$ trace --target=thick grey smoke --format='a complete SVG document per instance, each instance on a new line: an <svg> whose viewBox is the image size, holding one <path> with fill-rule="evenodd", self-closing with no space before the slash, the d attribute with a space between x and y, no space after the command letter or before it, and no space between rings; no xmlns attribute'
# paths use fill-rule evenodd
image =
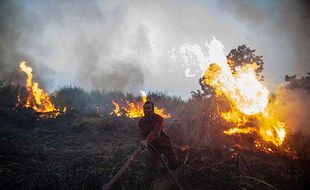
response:
<svg viewBox="0 0 310 190"><path fill-rule="evenodd" d="M31 1L27 2L13 1L8 1L1 5L1 30L1 49L0 53L1 57L1 78L4 79L9 75L13 75L11 78L23 81L24 79L23 74L18 71L18 65L21 60L25 60L34 68L33 72L37 80L51 88L67 84L74 84L82 86L88 89L99 89L118 90L126 92L131 91L143 84L144 78L144 73L141 69L140 65L142 61L143 55L139 56L140 53L146 56L149 50L149 43L142 25L133 32L132 40L134 44L128 49L136 54L134 56L126 54L127 48L125 47L128 39L122 32L127 30L122 23L124 18L119 12L118 8L108 4L104 4L112 7L108 7L107 11L115 12L116 16L101 9L106 8L96 2L74 1L65 1L41 2Z"/></svg>
<svg viewBox="0 0 310 190"><path fill-rule="evenodd" d="M1 2L0 11L0 67L0 73L1 79L15 79L20 77L16 72L12 72L17 69L18 61L22 57L21 53L16 51L16 44L19 38L19 34L16 28L18 28L18 20L20 16L21 8L8 1L3 1L5 2ZM10 19L7 18L10 16Z"/></svg>
<svg viewBox="0 0 310 190"><path fill-rule="evenodd" d="M26 75L19 70L19 63L23 60L27 60L29 65L36 69L40 70L40 73L34 72L35 79L42 82L41 86L45 87L45 84L48 84L48 77L47 73L54 74L53 70L44 64L35 64L31 62L33 62L32 55L27 53L26 51L20 51L19 48L21 43L24 43L24 39L25 35L30 34L34 31L34 27L35 23L32 23L25 19L25 11L21 5L14 1L1 1L0 8L0 73L0 80L5 80L10 81L24 85L26 77Z"/></svg>
<svg viewBox="0 0 310 190"><path fill-rule="evenodd" d="M234 18L244 23L249 29L252 34L248 36L246 44L257 50L258 54L263 55L265 62L265 67L264 72L270 87L276 87L278 83L283 83L283 74L296 74L300 76L305 75L310 69L309 59L310 39L310 27L308 27L310 20L310 1L304 0L299 0L295 1L291 0L276 1L278 0L268 1L256 1L238 0L234 1L224 0L220 0L221 9L231 12Z"/></svg>
<svg viewBox="0 0 310 190"><path fill-rule="evenodd" d="M310 123L309 115L310 99L309 93L302 89L294 89L280 88L276 94L276 100L272 104L272 109L281 120L286 123L289 134L293 134L300 133L310 138L310 133L309 129Z"/></svg>
<svg viewBox="0 0 310 190"><path fill-rule="evenodd" d="M181 59L171 59L171 53L186 43L197 43L202 45L206 40L210 41L213 35L224 44L226 53L244 43L257 50L257 54L264 56L265 64L264 75L268 85L282 82L285 74L304 74L310 69L307 61L309 57L309 30L306 26L309 22L309 3L298 1L246 1L242 0L234 1L219 0L215 1L146 1L142 0L108 1L63 1L59 0L49 1L1 1L0 62L2 78L15 73L20 60L25 59L35 67L34 73L38 80L46 84L49 90L68 84L75 84L88 89L97 89L120 90L126 92L139 92L139 90L162 90L176 95L189 96L189 92L199 88L198 78L185 78Z"/></svg>

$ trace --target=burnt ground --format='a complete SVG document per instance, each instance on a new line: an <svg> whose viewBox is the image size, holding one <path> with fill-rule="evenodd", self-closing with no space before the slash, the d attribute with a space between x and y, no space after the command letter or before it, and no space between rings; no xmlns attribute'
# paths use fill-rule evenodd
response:
<svg viewBox="0 0 310 190"><path fill-rule="evenodd" d="M100 117L95 115L84 115L77 113L66 114L54 119L43 119L39 120L35 117L28 115L11 112L0 112L0 189L101 189L112 177L138 145L138 129L136 128L137 120L106 115ZM195 145L190 145L189 158L187 163L175 172L181 185L185 189L222 189L288 189L302 189L304 167L305 165L303 161L291 159L278 155L269 155L256 151L237 151L231 148L216 148L211 146ZM115 185L113 189L176 189L170 182L164 167L157 171L150 171L146 159L148 152L144 151ZM168 120L167 124L168 131L175 143L178 154L184 156L180 148L184 143L178 136L179 121ZM241 155L237 161L237 154Z"/></svg>

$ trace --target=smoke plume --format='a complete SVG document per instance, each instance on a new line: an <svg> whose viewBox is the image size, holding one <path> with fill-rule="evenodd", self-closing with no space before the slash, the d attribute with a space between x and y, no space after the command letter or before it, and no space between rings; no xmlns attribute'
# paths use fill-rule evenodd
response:
<svg viewBox="0 0 310 190"><path fill-rule="evenodd" d="M59 1L12 0L14 1L1 1L0 10L1 17L0 26L0 53L1 79L10 78L16 80L23 81L18 70L18 65L20 61L24 60L34 67L34 76L50 90L68 84L75 84L87 89L96 89L119 90L125 92L138 92L142 89L167 91L171 94L180 95L185 98L189 96L191 91L199 88L198 79L200 75L187 79L184 74L194 76L185 70L180 59L171 54L185 43L197 43L201 45L206 41L210 41L213 35L224 44L226 53L242 44L246 44L253 49L257 50L257 55L263 55L265 63L264 72L266 83L272 87L281 82L286 74L296 74L303 75L310 70L308 62L309 58L309 3L305 1L247 1L243 0L233 1L220 0L214 1L143 1L136 0L114 1Z"/></svg>

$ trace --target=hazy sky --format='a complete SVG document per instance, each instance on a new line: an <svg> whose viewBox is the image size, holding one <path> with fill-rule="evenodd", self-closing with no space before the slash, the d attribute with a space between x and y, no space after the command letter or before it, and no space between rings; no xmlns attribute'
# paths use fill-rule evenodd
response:
<svg viewBox="0 0 310 190"><path fill-rule="evenodd" d="M21 60L26 60L34 69L35 76L50 92L64 85L74 84L87 89L98 89L119 90L137 93L141 90L162 91L185 98L189 97L190 91L199 89L198 79L200 75L190 78L185 77L185 70L184 63L180 56L180 47L186 43L203 45L212 40L213 36L224 44L226 53L240 45L245 44L256 51L256 55L262 55L265 62L264 69L265 83L268 88L273 89L280 83L284 81L284 76L293 74L304 75L310 71L309 55L310 43L310 7L308 1L268 0L242 0L230 1L226 0L206 1L147 1L143 0L137 1L118 0L104 1L95 0L91 1L70 1L56 0L50 1L20 0L18 1L1 1L0 14L0 55L1 77L22 78L16 71ZM192 68L199 67L193 63Z"/></svg>

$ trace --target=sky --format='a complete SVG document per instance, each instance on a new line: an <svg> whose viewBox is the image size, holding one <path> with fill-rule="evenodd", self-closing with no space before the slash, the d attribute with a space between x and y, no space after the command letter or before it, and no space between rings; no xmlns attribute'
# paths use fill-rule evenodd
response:
<svg viewBox="0 0 310 190"><path fill-rule="evenodd" d="M310 4L306 1L290 0L240 0L232 1L226 0L202 1L172 0L168 1L118 0L105 1L93 0L88 1L34 0L17 0L7 1L0 2L0 78L16 80L22 84L26 77L18 71L18 64L23 60L27 61L34 69L35 80L39 81L44 88L50 92L63 86L74 85L82 87L88 90L97 89L116 90L124 92L137 93L141 90L148 91L163 91L171 95L180 96L185 99L190 96L190 92L200 88L198 80L201 75L198 64L193 61L189 65L185 63L180 52L181 47L185 44L197 44L203 47L214 38L222 42L226 53L242 44L256 50L256 55L262 55L265 63L263 73L265 77L264 84L268 89L273 90L280 84L284 82L284 76L296 74L301 77L310 71L309 55L310 39ZM185 77L189 75L194 77Z"/></svg>

